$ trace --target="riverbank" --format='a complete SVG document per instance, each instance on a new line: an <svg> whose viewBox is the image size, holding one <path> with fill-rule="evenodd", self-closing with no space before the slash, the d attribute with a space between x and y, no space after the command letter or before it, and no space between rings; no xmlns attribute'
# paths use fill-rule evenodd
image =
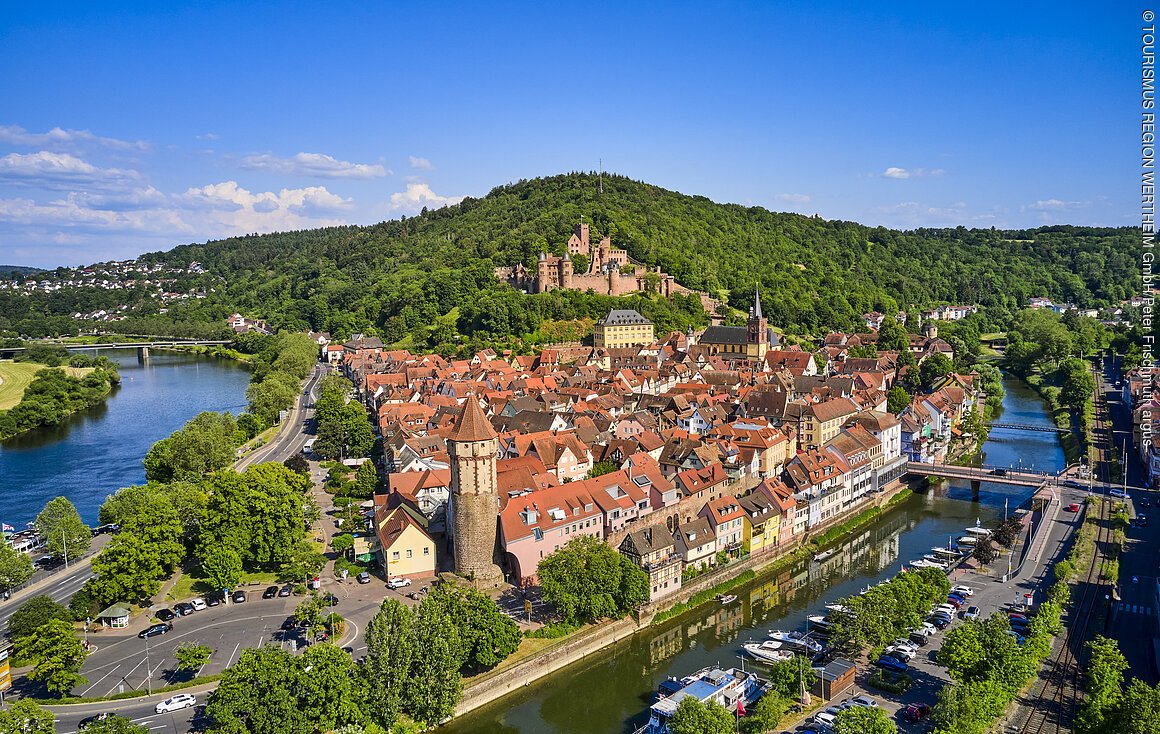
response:
<svg viewBox="0 0 1160 734"><path fill-rule="evenodd" d="M583 628L507 665L503 665L466 681L462 697L454 715L459 717L504 697L535 681L561 670L652 626L718 602L716 596L750 583L762 576L769 576L811 557L815 550L837 542L877 521L884 512L909 498L913 492L909 486L901 483L877 495L861 513L819 529L820 533L808 534L780 547L774 552L749 555L689 581L677 594L642 607L635 616Z"/></svg>
<svg viewBox="0 0 1160 734"><path fill-rule="evenodd" d="M42 364L5 361L0 362L0 407L6 408L0 411L0 441L43 427L57 425L72 415L102 403L120 381L120 376L115 366L107 359L88 366L72 366L52 367Z"/></svg>
<svg viewBox="0 0 1160 734"><path fill-rule="evenodd" d="M1033 374L1023 378L1011 375L1028 386L1046 403L1048 412L1057 427L1066 431L1060 434L1060 441L1068 464L1076 463L1085 457L1087 452L1087 442L1082 431L1076 429L1084 423L1083 416L1079 415L1060 403L1060 387L1050 384L1042 374ZM1089 398L1088 404L1092 405Z"/></svg>

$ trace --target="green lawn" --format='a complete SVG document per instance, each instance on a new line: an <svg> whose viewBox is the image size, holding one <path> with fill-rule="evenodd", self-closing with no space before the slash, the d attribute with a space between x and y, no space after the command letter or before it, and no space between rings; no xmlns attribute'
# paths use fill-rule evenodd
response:
<svg viewBox="0 0 1160 734"><path fill-rule="evenodd" d="M175 584L166 595L167 600L180 601L203 595L214 591L204 579L191 574L181 573ZM277 584L276 572L264 572L262 573L244 573L238 588L242 588L253 581L263 586Z"/></svg>
<svg viewBox="0 0 1160 734"><path fill-rule="evenodd" d="M10 409L19 403L26 388L33 378L36 372L43 368L43 365L32 363L20 363L6 360L0 362L0 410L6 410Z"/></svg>

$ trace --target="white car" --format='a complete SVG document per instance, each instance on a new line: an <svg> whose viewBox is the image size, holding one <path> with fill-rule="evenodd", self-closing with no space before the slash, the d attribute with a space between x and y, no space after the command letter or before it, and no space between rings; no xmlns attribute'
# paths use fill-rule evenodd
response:
<svg viewBox="0 0 1160 734"><path fill-rule="evenodd" d="M909 650L913 654L918 654L919 646L909 639L900 638L891 643L890 647Z"/></svg>
<svg viewBox="0 0 1160 734"><path fill-rule="evenodd" d="M977 620L980 616L981 610L976 606L971 605L963 614L963 618L967 620Z"/></svg>
<svg viewBox="0 0 1160 734"><path fill-rule="evenodd" d="M196 697L191 694L178 694L174 696L158 703L155 707L155 713L162 713L175 711L196 705Z"/></svg>
<svg viewBox="0 0 1160 734"><path fill-rule="evenodd" d="M1118 488L1114 488L1110 490L1109 495L1112 497L1127 499L1128 497L1127 492L1122 489Z"/></svg>
<svg viewBox="0 0 1160 734"><path fill-rule="evenodd" d="M893 646L885 648L884 653L899 659L908 664L914 657L915 653L909 649Z"/></svg>
<svg viewBox="0 0 1160 734"><path fill-rule="evenodd" d="M813 719L816 723L821 724L832 729L835 723L837 718L835 713L830 713L829 710L816 714Z"/></svg>
<svg viewBox="0 0 1160 734"><path fill-rule="evenodd" d="M854 706L866 708L878 708L878 704L876 700L868 696L860 695L850 700L850 703Z"/></svg>
<svg viewBox="0 0 1160 734"><path fill-rule="evenodd" d="M387 583L388 588L397 589L410 586L412 582L409 578L403 577L391 577Z"/></svg>
<svg viewBox="0 0 1160 734"><path fill-rule="evenodd" d="M959 586L954 586L951 590L952 593L957 593L968 597L972 596L974 592L972 588L968 586L962 585L957 585Z"/></svg>
<svg viewBox="0 0 1160 734"><path fill-rule="evenodd" d="M203 598L194 598L189 602L195 611L201 611L207 609L207 604Z"/></svg>
<svg viewBox="0 0 1160 734"><path fill-rule="evenodd" d="M955 606L948 604L940 604L932 610L932 613L944 612L953 617L957 613L957 609Z"/></svg>

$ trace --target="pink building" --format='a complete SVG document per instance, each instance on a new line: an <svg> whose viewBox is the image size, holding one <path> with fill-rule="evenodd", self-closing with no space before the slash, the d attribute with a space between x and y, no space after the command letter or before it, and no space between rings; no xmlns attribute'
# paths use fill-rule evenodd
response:
<svg viewBox="0 0 1160 734"><path fill-rule="evenodd" d="M578 534L603 538L604 517L601 508L596 503L583 482L572 482L535 491L513 492L501 498L499 542L513 578L521 585L536 584L539 561L557 550Z"/></svg>

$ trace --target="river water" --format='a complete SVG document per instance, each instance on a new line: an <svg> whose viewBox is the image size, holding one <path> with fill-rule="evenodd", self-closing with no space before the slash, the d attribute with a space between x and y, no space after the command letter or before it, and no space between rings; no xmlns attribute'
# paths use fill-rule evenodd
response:
<svg viewBox="0 0 1160 734"><path fill-rule="evenodd" d="M117 363L122 381L101 405L72 416L59 426L37 429L0 443L0 521L21 529L36 516L48 500L63 495L74 503L86 523L95 524L99 507L106 496L121 487L144 483L143 457L153 443L169 435L200 411L229 411L237 415L244 411L249 371L229 360L176 352L153 351L147 364L138 364L136 350L96 350L89 354L106 356Z"/></svg>
<svg viewBox="0 0 1160 734"><path fill-rule="evenodd" d="M840 551L823 563L804 563L757 579L738 592L740 602L725 608L709 604L678 618L653 627L507 697L445 725L448 734L531 734L535 733L588 734L631 732L644 723L658 684L669 676L683 676L709 664L736 665L742 642L763 639L770 628L804 629L806 615L821 612L823 605L897 573L902 565L959 535L978 519L993 526L1003 516L1005 499L1012 509L1028 498L1031 489L983 483L977 503L972 501L969 485L953 483L946 488L912 496L841 547ZM984 446L982 460L987 466L1026 466L1055 472L1066 464L1056 434L995 429ZM1006 380L1003 408L998 417L1009 423L1052 426L1051 420L1038 396L1021 382Z"/></svg>

